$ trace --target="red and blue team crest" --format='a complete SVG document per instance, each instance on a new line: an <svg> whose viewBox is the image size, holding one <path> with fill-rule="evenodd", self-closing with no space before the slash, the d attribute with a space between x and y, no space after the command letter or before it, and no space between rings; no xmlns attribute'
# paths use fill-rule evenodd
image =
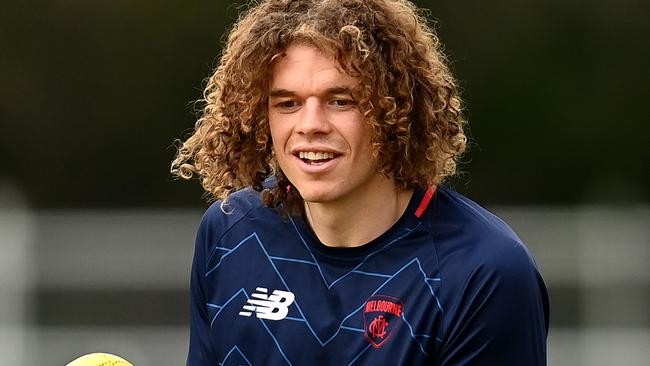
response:
<svg viewBox="0 0 650 366"><path fill-rule="evenodd" d="M390 337L392 333L401 322L402 318L403 304L401 300L394 297L383 295L373 295L367 300L363 311L365 330L365 336L375 348L381 347Z"/></svg>

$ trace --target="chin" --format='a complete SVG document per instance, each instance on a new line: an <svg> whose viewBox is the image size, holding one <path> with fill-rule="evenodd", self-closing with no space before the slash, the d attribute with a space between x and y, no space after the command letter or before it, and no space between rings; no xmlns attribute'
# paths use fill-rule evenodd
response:
<svg viewBox="0 0 650 366"><path fill-rule="evenodd" d="M337 195L334 189L327 189L324 187L306 187L302 186L304 187L298 188L298 191L303 200L309 202L321 203L330 202L336 199Z"/></svg>

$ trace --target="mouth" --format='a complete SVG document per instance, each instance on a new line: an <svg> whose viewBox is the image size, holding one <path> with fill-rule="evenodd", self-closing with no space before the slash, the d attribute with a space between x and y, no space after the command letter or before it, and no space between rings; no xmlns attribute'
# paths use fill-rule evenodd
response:
<svg viewBox="0 0 650 366"><path fill-rule="evenodd" d="M317 165L326 163L336 158L338 155L331 152L326 152L304 151L300 151L295 155L305 163L309 165Z"/></svg>

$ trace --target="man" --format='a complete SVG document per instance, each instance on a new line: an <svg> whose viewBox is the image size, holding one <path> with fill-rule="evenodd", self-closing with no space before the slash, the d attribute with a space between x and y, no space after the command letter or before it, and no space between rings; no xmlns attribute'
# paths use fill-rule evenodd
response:
<svg viewBox="0 0 650 366"><path fill-rule="evenodd" d="M205 91L205 108L192 136L181 145L171 170L183 179L198 175L206 191L219 200L205 214L198 233L191 282L191 331L187 365L545 365L548 322L548 300L545 286L527 249L504 222L468 199L440 185L455 169L457 160L465 148L464 122L459 95L435 36L415 7L405 0L267 0L249 10L231 30L222 58Z"/></svg>

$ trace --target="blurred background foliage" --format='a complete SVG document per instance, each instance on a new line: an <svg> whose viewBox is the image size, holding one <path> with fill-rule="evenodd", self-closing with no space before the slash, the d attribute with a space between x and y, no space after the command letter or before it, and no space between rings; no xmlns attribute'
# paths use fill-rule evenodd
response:
<svg viewBox="0 0 650 366"><path fill-rule="evenodd" d="M118 207L183 207L203 205L199 183L178 183L169 175L169 164L174 155L173 140L189 133L194 123L193 102L201 97L203 82L217 63L226 30L236 18L243 4L225 1L28 0L5 3L0 14L0 154L3 162L0 181L22 191L31 206L45 208ZM644 110L650 96L648 2L639 0L549 1L535 0L451 1L415 1L429 11L463 90L472 139L471 150L460 169L465 172L452 182L457 189L486 204L613 204L648 203L650 196L649 142L650 122Z"/></svg>

